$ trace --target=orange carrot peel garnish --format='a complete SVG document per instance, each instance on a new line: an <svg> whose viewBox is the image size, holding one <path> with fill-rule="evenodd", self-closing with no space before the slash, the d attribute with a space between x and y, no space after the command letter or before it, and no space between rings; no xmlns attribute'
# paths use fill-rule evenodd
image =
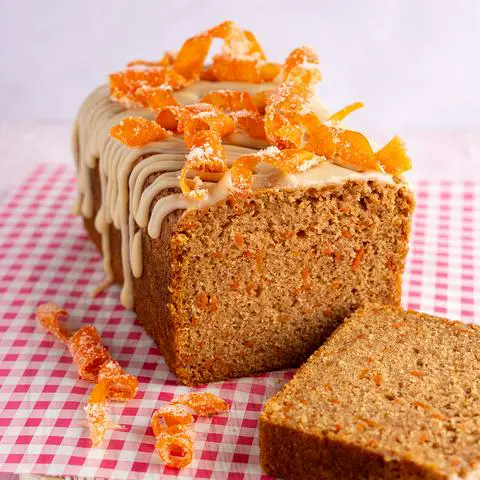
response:
<svg viewBox="0 0 480 480"><path fill-rule="evenodd" d="M139 106L150 106L144 97L137 92L144 84L154 88L166 84L176 91L187 86L203 77L215 81L224 80L253 82L257 83L273 81L280 74L281 66L267 61L264 53L257 39L251 32L240 29L237 25L229 20L204 32L194 36L186 40L176 55L168 52L158 61L151 62L142 60L133 61L128 64L126 70L110 74L110 95L113 100L123 103L126 107ZM224 44L221 53L214 56L212 64L208 69L203 68L214 37L223 40Z"/></svg>
<svg viewBox="0 0 480 480"><path fill-rule="evenodd" d="M85 408L93 445L97 446L103 438L107 428L108 416L108 401L125 401L133 399L136 395L138 387L138 381L136 377L125 372L118 362L114 361L108 352L102 345L97 331L93 325L85 325L71 335L60 323L61 319L68 317L68 312L51 303L38 305L36 312L37 321L45 328L66 344L76 364L81 378L88 381L96 383L91 393L88 403Z"/></svg>
<svg viewBox="0 0 480 480"><path fill-rule="evenodd" d="M399 136L395 136L382 148L376 152L375 156L386 172L394 175L398 175L412 168L412 164L411 159L407 156L404 141Z"/></svg>
<svg viewBox="0 0 480 480"><path fill-rule="evenodd" d="M191 117L186 123L184 129L184 137L185 141L189 146L194 143L193 139L196 133L203 130L208 130L216 132L222 138L232 133L235 129L235 121L228 115L221 112L211 111L213 112L202 112Z"/></svg>
<svg viewBox="0 0 480 480"><path fill-rule="evenodd" d="M168 105L178 105L178 104L173 95L173 88L167 85L154 86L144 85L136 90L136 97L141 104L153 110L157 111Z"/></svg>
<svg viewBox="0 0 480 480"><path fill-rule="evenodd" d="M361 102L355 102L351 104L350 104L338 111L334 114L330 116L329 120L336 123L340 122L347 116L353 112L361 108L365 105Z"/></svg>
<svg viewBox="0 0 480 480"><path fill-rule="evenodd" d="M247 111L255 113L259 113L249 93L244 91L228 90L217 90L210 92L200 99L200 102L211 104L221 111L228 113L242 111Z"/></svg>
<svg viewBox="0 0 480 480"><path fill-rule="evenodd" d="M213 105L206 103L196 103L196 104L181 106L166 106L159 111L156 118L156 122L165 129L177 133L183 133L186 123L195 115L206 112L216 112L217 110Z"/></svg>
<svg viewBox="0 0 480 480"><path fill-rule="evenodd" d="M309 46L305 45L297 48L292 51L287 58L284 64L283 71L283 80L287 79L292 69L299 65L306 64L319 64L319 60L318 56L314 50Z"/></svg>
<svg viewBox="0 0 480 480"><path fill-rule="evenodd" d="M98 373L98 377L97 381L100 383L108 381L109 383L109 388L108 399L113 401L124 402L133 399L136 395L138 388L138 379L134 376L125 372L118 362L112 359L103 364Z"/></svg>
<svg viewBox="0 0 480 480"><path fill-rule="evenodd" d="M68 312L52 303L46 303L38 306L36 310L36 318L39 324L65 344L69 341L70 334L66 328L61 323L62 320L68 319Z"/></svg>
<svg viewBox="0 0 480 480"><path fill-rule="evenodd" d="M185 406L193 410L194 413L200 416L209 416L228 411L229 407L227 403L224 400L209 392L193 392L181 396L172 401L171 403Z"/></svg>
<svg viewBox="0 0 480 480"><path fill-rule="evenodd" d="M180 174L179 181L182 192L188 197L197 200L203 199L208 192L202 185L202 181L198 175L193 179L194 189L191 188L191 182L188 178L188 174L192 171L214 173L224 173L227 168L225 152L221 142L221 137L219 133L213 130L199 130L189 136L187 144L191 149L187 155L185 163Z"/></svg>
<svg viewBox="0 0 480 480"><path fill-rule="evenodd" d="M98 446L102 442L108 427L108 423L109 405L108 401L109 387L110 381L105 381L96 384L92 390L88 402L84 408L86 415L92 443L94 447Z"/></svg>
<svg viewBox="0 0 480 480"><path fill-rule="evenodd" d="M271 165L286 174L298 174L311 168L321 162L321 158L306 150L298 149L287 149L281 150L276 147L272 146L253 154L239 157L233 164L231 170L232 183L234 187L243 190L252 188L254 170L261 161Z"/></svg>
<svg viewBox="0 0 480 480"><path fill-rule="evenodd" d="M168 466L174 468L183 468L192 461L193 456L195 432L193 428L194 420L192 413L201 416L209 416L228 411L228 404L218 397L208 392L200 392L183 395L174 400L170 404L155 411L152 416L151 422L153 432L156 438L155 448L161 460Z"/></svg>
<svg viewBox="0 0 480 480"><path fill-rule="evenodd" d="M173 66L156 66L141 69L131 68L127 68L126 70L114 73L109 75L110 87L110 96L112 100L122 103L128 108L142 106L141 97L137 97L136 93L139 88L145 85L156 87L163 85L169 85L174 91L185 87L192 83L175 71Z"/></svg>
<svg viewBox="0 0 480 480"><path fill-rule="evenodd" d="M172 134L169 132L154 121L139 117L127 116L117 125L113 126L110 130L110 135L126 145L132 147L140 147L148 143L163 140Z"/></svg>
<svg viewBox="0 0 480 480"><path fill-rule="evenodd" d="M321 120L310 108L309 104L314 94L313 86L321 78L315 64L297 63L292 67L287 73L283 83L274 91L267 103L265 118L265 127L268 140L280 148L298 148L307 150L334 162L352 169L362 171L368 170L399 174L411 168L411 163L406 154L403 143L397 137L384 148L375 153L366 137L358 132L344 129L335 124L344 119L350 113L364 105L358 102L348 106L331 116L329 125Z"/></svg>
<svg viewBox="0 0 480 480"><path fill-rule="evenodd" d="M266 139L263 119L258 110L250 94L247 92L231 90L219 90L208 93L200 101L214 105L217 109L230 114L235 121L236 125L244 130L253 138Z"/></svg>
<svg viewBox="0 0 480 480"><path fill-rule="evenodd" d="M97 382L100 369L111 358L108 352L102 345L97 331L95 327L91 325L85 325L75 332L70 338L68 344L68 348L72 356L74 362L77 366L80 377L85 380L92 382Z"/></svg>
<svg viewBox="0 0 480 480"><path fill-rule="evenodd" d="M268 62L259 42L251 32L241 29L233 22L227 21L188 39L177 54L167 53L157 62L134 61L129 64L127 70L110 75L111 98L127 105L146 106L158 112L155 122L129 116L111 130L111 135L129 146L136 147L165 138L172 133L183 134L190 151L180 175L180 188L189 199L202 200L208 193L199 174L190 179L191 172L221 174L227 170L222 138L241 128L253 138L264 140L286 153L261 152L236 161L232 170L233 184L241 189L251 187L253 183L253 171L260 160L269 163L285 173L291 173L300 167L307 169L319 162L322 158L357 171L373 171L400 174L412 167L402 140L397 136L375 153L367 138L361 133L343 128L341 124L345 117L364 105L359 102L348 105L326 119L322 119L310 108L316 83L321 80L318 57L311 47L305 46L293 49L282 66ZM214 91L207 94L196 104L184 106L178 104L173 92L201 79L213 81L223 80L255 83L273 81L280 78L282 83L276 88L252 96L246 92L227 90ZM206 69L204 64L214 38L224 40L221 53L213 57L212 64Z"/></svg>

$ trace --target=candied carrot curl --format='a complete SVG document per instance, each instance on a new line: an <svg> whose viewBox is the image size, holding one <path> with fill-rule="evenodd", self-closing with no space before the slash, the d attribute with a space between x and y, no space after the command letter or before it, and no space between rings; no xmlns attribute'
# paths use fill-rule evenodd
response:
<svg viewBox="0 0 480 480"><path fill-rule="evenodd" d="M168 106L161 109L158 113L155 121L161 126L167 130L179 133L183 133L186 124L193 116L203 112L217 112L216 108L212 105L207 103L198 103L194 104L181 106Z"/></svg>
<svg viewBox="0 0 480 480"><path fill-rule="evenodd" d="M70 335L68 331L60 322L64 319L68 319L68 312L52 303L46 303L38 306L36 310L36 318L40 325L42 325L45 329L51 333L64 343L68 342Z"/></svg>
<svg viewBox="0 0 480 480"><path fill-rule="evenodd" d="M207 93L204 97L200 99L200 102L211 104L220 110L229 113L231 112L246 111L257 113L258 111L253 101L251 96L248 92L232 90L217 90Z"/></svg>
<svg viewBox="0 0 480 480"><path fill-rule="evenodd" d="M136 69L138 68L127 68L126 70L114 73L109 75L110 91L110 96L112 100L119 102L126 106L127 108L139 106L138 100L136 97L136 93L139 88L145 85L153 87L164 85L170 86L174 91L187 86L192 83L176 72L172 66L167 67L155 67Z"/></svg>
<svg viewBox="0 0 480 480"><path fill-rule="evenodd" d="M175 59L173 67L176 72L188 79L194 79L199 75L203 68L204 63L209 51L213 38L209 33L202 33L187 40L182 46Z"/></svg>
<svg viewBox="0 0 480 480"><path fill-rule="evenodd" d="M250 32L242 30L233 22L227 21L209 30L210 35L216 38L220 38L224 40L224 45L221 54L213 57L212 65L209 69L209 73L212 78L216 80L235 81L242 81L256 83L273 81L278 75L281 69L279 65L266 61L265 55L256 37Z"/></svg>
<svg viewBox="0 0 480 480"><path fill-rule="evenodd" d="M264 119L260 114L242 111L236 112L233 115L237 126L245 131L251 138L266 140L266 136Z"/></svg>
<svg viewBox="0 0 480 480"><path fill-rule="evenodd" d="M163 432L158 436L155 448L160 458L168 467L180 469L190 464L193 458L194 447L193 443L192 434L188 432L173 434Z"/></svg>
<svg viewBox="0 0 480 480"><path fill-rule="evenodd" d="M110 381L106 380L95 385L90 395L88 403L84 408L86 415L92 443L94 447L98 446L102 441L105 435L107 429L108 423L109 405L107 401L108 397Z"/></svg>
<svg viewBox="0 0 480 480"><path fill-rule="evenodd" d="M152 87L148 85L144 85L136 90L135 94L135 98L140 105L151 108L153 110L159 110L168 105L178 105L178 103L173 96L173 89L167 85L161 85L156 87Z"/></svg>
<svg viewBox="0 0 480 480"><path fill-rule="evenodd" d="M292 69L286 79L279 87L274 90L267 103L265 114L265 129L268 140L274 145L280 148L303 148L303 140L305 136L305 128L299 124L298 118L310 112L309 105L310 101L314 94L314 85L320 79L318 70L310 68L304 68L301 64Z"/></svg>
<svg viewBox="0 0 480 480"><path fill-rule="evenodd" d="M412 163L406 152L404 141L396 135L392 140L375 154L377 160L387 173L395 175L396 174L400 174L411 169L412 167Z"/></svg>
<svg viewBox="0 0 480 480"><path fill-rule="evenodd" d="M109 382L108 398L113 401L117 401L122 402L133 399L136 395L138 388L138 379L134 376L125 372L117 361L111 359L103 364L99 371L97 381L100 383L107 381Z"/></svg>
<svg viewBox="0 0 480 480"><path fill-rule="evenodd" d="M70 338L68 345L69 350L78 369L81 378L88 381L96 382L98 377L99 372L104 363L110 361L110 356L108 352L101 344L99 335L95 327L91 325L86 325L77 330Z"/></svg>
<svg viewBox="0 0 480 480"><path fill-rule="evenodd" d="M213 130L201 130L188 137L187 144L191 149L187 156L179 178L180 187L184 195L195 200L201 200L208 193L207 189L203 188L201 179L197 176L193 179L194 188L189 187L192 182L188 180L188 174L192 171L206 172L211 173L223 173L227 169L225 152L221 143L221 137L219 133Z"/></svg>
<svg viewBox="0 0 480 480"><path fill-rule="evenodd" d="M209 103L213 105L219 110L230 113L234 119L237 126L246 131L252 138L265 139L266 137L263 119L259 113L249 93L240 91L230 90L217 90L209 93L202 98L201 102Z"/></svg>
<svg viewBox="0 0 480 480"><path fill-rule="evenodd" d="M222 138L232 133L235 129L235 122L229 115L219 112L201 112L191 117L186 123L184 129L184 137L187 145L191 145L191 137L201 130L209 130L217 132Z"/></svg>
<svg viewBox="0 0 480 480"><path fill-rule="evenodd" d="M222 55L218 55L213 58L212 64L209 68L208 71L211 78L216 81L233 81L255 83L274 82L278 76L281 70L281 65L269 62L258 62L257 60L232 58L233 57Z"/></svg>
<svg viewBox="0 0 480 480"><path fill-rule="evenodd" d="M186 406L192 409L197 415L204 416L210 416L227 411L229 408L228 404L224 400L209 392L192 392L176 398L172 403Z"/></svg>
<svg viewBox="0 0 480 480"><path fill-rule="evenodd" d="M136 394L138 386L138 380L133 376L125 373L117 361L109 360L102 366L98 375L98 383L96 383L92 390L87 404L84 408L89 428L91 440L94 447L99 445L102 441L108 428L109 400L116 401L126 401L134 398Z"/></svg>
<svg viewBox="0 0 480 480"><path fill-rule="evenodd" d="M140 117L127 116L117 125L113 126L110 130L110 135L126 145L132 147L139 147L154 141L159 141L168 137L170 133L156 122Z"/></svg>
<svg viewBox="0 0 480 480"><path fill-rule="evenodd" d="M115 361L110 359L103 364L98 373L97 382L92 390L87 404L84 408L86 415L93 447L98 446L102 441L108 428L109 400L116 401L126 401L134 398L136 394L138 386L138 380L132 375L125 373L121 366Z"/></svg>
<svg viewBox="0 0 480 480"><path fill-rule="evenodd" d="M170 404L155 411L151 420L153 432L156 437L163 431L174 425L188 425L193 424L194 419L190 411L186 406L179 404Z"/></svg>
<svg viewBox="0 0 480 480"><path fill-rule="evenodd" d="M239 157L233 164L230 171L231 175L232 182L235 187L241 190L246 190L251 188L253 183L253 172L256 167L262 158L256 154L252 154Z"/></svg>
<svg viewBox="0 0 480 480"><path fill-rule="evenodd" d="M340 122L348 115L356 110L364 107L364 104L361 102L356 102L351 104L350 104L338 111L334 114L330 116L330 121L335 122Z"/></svg>
<svg viewBox="0 0 480 480"><path fill-rule="evenodd" d="M212 28L208 32L212 37L225 40L222 51L223 55L230 55L234 57L239 56L245 56L253 58L258 57L263 55L263 59L265 58L262 51L258 52L259 46L259 45L255 38L254 45L251 45L252 34L250 34L250 40L245 32L241 29L232 21L226 21ZM256 48L257 52L253 52L251 48Z"/></svg>
<svg viewBox="0 0 480 480"><path fill-rule="evenodd" d="M306 64L307 63L314 64L318 64L319 60L318 56L314 50L309 46L305 45L295 49L290 53L285 62L283 72L283 79L285 80L288 76L291 70L298 65Z"/></svg>
<svg viewBox="0 0 480 480"><path fill-rule="evenodd" d="M155 411L152 416L151 422L156 441L155 448L161 460L168 466L174 468L182 468L189 464L193 457L195 433L193 428L194 420L191 411L199 415L208 416L228 410L228 404L218 397L208 392L194 392L179 397L173 400L170 404Z"/></svg>
<svg viewBox="0 0 480 480"><path fill-rule="evenodd" d="M76 364L81 378L96 383L90 394L88 402L84 408L86 415L93 446L98 446L103 439L108 425L109 400L116 401L126 401L134 398L138 388L138 381L136 377L125 372L118 362L114 361L106 349L102 346L98 332L94 326L88 325L82 327L71 335L59 322L61 318L68 317L68 312L50 303L37 306L36 317L40 324L66 344Z"/></svg>
<svg viewBox="0 0 480 480"><path fill-rule="evenodd" d="M253 154L240 157L234 162L231 170L232 182L235 187L241 189L247 189L251 188L253 179L253 171L261 161L269 164L287 174L293 174L302 172L307 170L318 164L321 160L321 158L306 150L296 149L287 149L281 150L273 146Z"/></svg>

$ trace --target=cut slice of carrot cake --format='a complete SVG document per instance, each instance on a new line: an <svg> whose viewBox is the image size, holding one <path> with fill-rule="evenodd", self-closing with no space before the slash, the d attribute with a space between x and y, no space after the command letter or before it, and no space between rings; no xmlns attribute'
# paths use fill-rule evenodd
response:
<svg viewBox="0 0 480 480"><path fill-rule="evenodd" d="M343 118L361 105L355 103L331 115L314 94L314 85L320 78L317 55L306 46L294 50L283 64L269 62L254 35L228 21L186 41L177 53L167 53L157 62L134 61L125 70L110 75L110 83L95 90L82 105L74 129L74 151L78 172L78 208L90 237L102 252L106 279L102 286L115 282L122 284L121 301L125 307L135 310L141 323L158 344L170 368L183 383L192 384L241 376L300 364L318 347L341 321L357 307L374 299L398 305L414 200L412 192L400 174L411 167L402 142L398 137L376 151L365 136L344 127ZM207 66L204 61L214 38L222 39L225 47Z"/></svg>
<svg viewBox="0 0 480 480"><path fill-rule="evenodd" d="M433 479L480 478L480 376L480 328L390 306L366 305L345 321L295 375L281 391L266 404L260 418L260 440L261 462L266 472L288 479Z"/></svg>

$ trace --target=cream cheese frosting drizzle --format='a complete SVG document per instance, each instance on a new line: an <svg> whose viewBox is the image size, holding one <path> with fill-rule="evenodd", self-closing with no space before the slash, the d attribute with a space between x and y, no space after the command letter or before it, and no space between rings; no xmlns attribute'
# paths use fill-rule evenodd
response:
<svg viewBox="0 0 480 480"><path fill-rule="evenodd" d="M203 181L208 193L199 201L191 199L180 193L178 179L188 150L182 138L175 136L137 148L131 148L110 137L110 128L118 123L126 116L140 116L151 119L156 115L149 109L126 109L120 104L109 100L109 85L103 85L92 92L82 105L74 124L72 139L73 153L78 171L78 198L75 208L76 213L91 219L95 211L91 180L92 169L98 168L101 187L101 203L94 220L95 229L100 233L102 241L103 263L106 278L99 289L113 283L112 256L110 245L110 234L112 225L121 232L121 254L123 277L121 301L126 308L133 308L133 278L141 277L143 270L141 229L146 229L151 238L159 238L165 218L173 211L206 208L226 198L234 191L229 171L217 181ZM351 179L376 180L393 183L392 176L371 172L359 173L322 160L316 167L294 175L286 175L263 164L254 175L254 188L296 188L306 186L318 186L346 181ZM195 103L209 91L224 89L244 90L252 94L274 88L275 84L253 84L237 82L200 82L174 93L176 100L183 104ZM266 146L264 141L254 139L242 132L237 132L223 139L228 165L238 157L258 150ZM324 120L330 115L319 100L315 99L310 107ZM150 177L154 178L147 187L146 184Z"/></svg>

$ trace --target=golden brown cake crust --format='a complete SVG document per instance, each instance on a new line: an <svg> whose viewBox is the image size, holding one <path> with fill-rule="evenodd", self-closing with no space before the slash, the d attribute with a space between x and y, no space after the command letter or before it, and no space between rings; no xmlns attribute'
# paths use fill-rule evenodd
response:
<svg viewBox="0 0 480 480"><path fill-rule="evenodd" d="M400 302L402 273L407 252L411 216L414 203L411 191L404 186L373 181L368 182L350 181L343 184L314 189L257 192L248 196L232 197L212 207L170 214L164 222L160 238L152 239L144 230L142 234L143 276L134 280L135 310L141 323L157 343L168 365L181 381L187 384L198 384L300 365L328 336L346 316L367 301L378 300L396 305ZM122 279L119 232L111 227L110 243L115 280L120 283ZM100 184L97 172L91 169L95 213L100 205ZM100 240L92 221L86 218L85 225L91 239L100 247Z"/></svg>
<svg viewBox="0 0 480 480"><path fill-rule="evenodd" d="M417 479L478 478L480 431L480 381L478 375L480 328L390 306L367 305L345 321L281 391L266 404L260 418L260 442L261 464L266 472L285 478Z"/></svg>

